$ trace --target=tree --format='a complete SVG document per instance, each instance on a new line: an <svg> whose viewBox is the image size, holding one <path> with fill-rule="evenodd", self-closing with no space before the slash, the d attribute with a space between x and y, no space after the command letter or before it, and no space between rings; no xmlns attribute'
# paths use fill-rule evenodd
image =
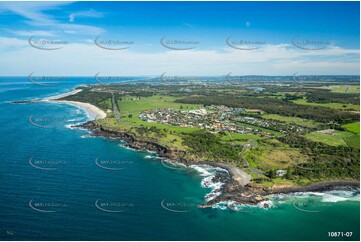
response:
<svg viewBox="0 0 361 242"><path fill-rule="evenodd" d="M290 167L288 167L286 171L285 178L289 180L293 179L292 178L292 171Z"/></svg>
<svg viewBox="0 0 361 242"><path fill-rule="evenodd" d="M276 176L276 171L273 169L269 169L266 174L267 174L268 177L272 179L274 179Z"/></svg>

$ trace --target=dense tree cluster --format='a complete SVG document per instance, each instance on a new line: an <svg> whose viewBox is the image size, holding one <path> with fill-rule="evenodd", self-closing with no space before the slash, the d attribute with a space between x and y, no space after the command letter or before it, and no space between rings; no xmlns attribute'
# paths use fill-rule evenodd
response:
<svg viewBox="0 0 361 242"><path fill-rule="evenodd" d="M161 130L154 126L148 127L141 126L139 127L134 127L134 128L137 132L139 134L142 136L149 136L153 134L158 137L163 137L166 135L162 133Z"/></svg>
<svg viewBox="0 0 361 242"><path fill-rule="evenodd" d="M68 96L62 99L66 100L84 102L89 103L100 107L104 109L111 108L111 107L104 104L103 101L108 100L106 99L111 100L111 93L103 92L93 92L90 87L81 87L82 91L74 95Z"/></svg>
<svg viewBox="0 0 361 242"><path fill-rule="evenodd" d="M359 120L359 115L351 112L342 111L326 107L296 104L292 102L305 96L309 102L324 103L337 102L346 104L351 103L355 104L359 102L359 94L343 93L336 93L325 90L312 88L311 85L272 85L264 83L256 86L266 88L260 92L241 87L237 84L225 85L215 83L211 85L207 84L185 85L116 84L89 86L82 87L83 91L71 96L66 97L66 100L88 102L105 110L112 109L112 92L118 101L127 96L139 98L155 95L172 95L180 98L175 102L183 104L223 105L234 108L257 109L270 114L277 114L288 117L298 117L321 122L317 129L326 129L330 128L342 130L341 124L354 122ZM331 146L309 140L299 134L313 131L313 128L303 128L301 133L301 128L298 124L281 122L276 120L267 120L265 128L280 131L287 131L287 135L277 137L281 145L300 149L308 160L294 162L288 167L285 175L285 179L359 179L359 168L360 164L359 149L340 146ZM238 162L243 159L241 155L242 145L229 142L222 142L221 135L216 135L202 130L189 133L181 133L182 144L189 147L191 155L206 160L218 162ZM155 126L148 127L140 126L131 128L140 136L149 140L165 137L168 129L159 129ZM240 113L238 118L243 115L252 116L261 122L251 123L263 128L261 114ZM275 168L270 168L262 179L267 180L278 177ZM128 114L128 118L132 118L132 114ZM170 143L174 143L178 139L174 139ZM175 131L169 131L170 135Z"/></svg>
<svg viewBox="0 0 361 242"><path fill-rule="evenodd" d="M359 168L360 170L360 164L359 149L349 148L351 147L335 146L331 146L318 142L311 141L301 136L292 134L287 136L277 137L280 141L288 144L292 147L301 149L310 158L307 161L292 165L292 176L306 177L312 179L332 178L337 179L344 178L355 179L359 179L360 175Z"/></svg>
<svg viewBox="0 0 361 242"><path fill-rule="evenodd" d="M339 103L352 104L358 105L360 102L360 95L357 93L345 93L331 92L328 90L317 90L319 91L314 91L307 93L306 97L308 102L323 103L330 103L335 102Z"/></svg>
<svg viewBox="0 0 361 242"><path fill-rule="evenodd" d="M190 133L183 133L183 144L187 146L191 149L192 153L198 156L205 157L211 161L237 161L241 158L239 154L242 149L240 147L229 144L221 143L221 138L204 130L200 130L202 131L198 131Z"/></svg>

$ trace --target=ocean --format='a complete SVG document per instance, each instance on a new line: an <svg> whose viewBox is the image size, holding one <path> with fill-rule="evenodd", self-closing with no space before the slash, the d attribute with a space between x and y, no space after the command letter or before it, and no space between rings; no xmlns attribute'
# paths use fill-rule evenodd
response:
<svg viewBox="0 0 361 242"><path fill-rule="evenodd" d="M27 77L0 77L0 152L1 156L0 171L0 240L200 240L360 240L360 202L358 189L347 187L321 193L302 193L272 196L268 202L270 209L263 209L261 204L257 206L240 206L228 200L211 208L198 208L196 205L217 194L213 190L221 185L210 182L212 177L216 172L226 172L207 166L183 167L170 164L147 151L137 151L126 148L122 140L94 137L86 130L71 127L76 124L80 124L92 118L90 114L79 108L65 104L53 103L44 103L12 104L11 101L39 99L65 93L82 84L97 84L92 77L74 77L50 86L37 85L29 81Z"/></svg>

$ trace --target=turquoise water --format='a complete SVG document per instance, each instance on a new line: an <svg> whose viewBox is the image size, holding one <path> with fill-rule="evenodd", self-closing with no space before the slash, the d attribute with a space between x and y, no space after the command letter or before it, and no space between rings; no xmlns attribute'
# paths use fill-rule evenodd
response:
<svg viewBox="0 0 361 242"><path fill-rule="evenodd" d="M71 78L64 82L52 87L34 85L24 77L12 78L0 77L0 107L1 112L0 149L1 158L0 169L0 240L358 240L360 223L359 191L345 187L335 192L301 194L271 197L271 208L267 210L256 207L237 207L237 212L222 204L214 208L200 209L196 205L203 201L213 188L202 187L202 183L214 173L214 169L205 167L201 173L194 169L186 169L176 170L167 168L152 153L134 151L122 147L122 141L93 137L86 130L72 129L69 125L83 122L90 119L83 110L64 104L39 103L11 105L8 101L42 98L70 91L73 87L83 84L96 84L92 78ZM329 237L328 232L354 232L350 237ZM38 127L28 122L30 118L45 128Z"/></svg>

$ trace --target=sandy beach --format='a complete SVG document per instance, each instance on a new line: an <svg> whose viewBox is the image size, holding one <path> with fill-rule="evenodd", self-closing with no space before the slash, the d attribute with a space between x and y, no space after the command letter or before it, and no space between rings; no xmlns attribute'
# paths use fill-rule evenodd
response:
<svg viewBox="0 0 361 242"><path fill-rule="evenodd" d="M76 89L72 91L67 93L57 95L53 96L43 99L43 101L52 101L62 98L72 95L73 95L82 91L81 89Z"/></svg>
<svg viewBox="0 0 361 242"><path fill-rule="evenodd" d="M88 115L89 116L94 119L101 119L106 117L106 113L102 110L95 106L89 103L85 103L76 101L71 101L59 100L57 99L63 98L68 96L73 95L77 93L83 91L79 89L67 93L63 94L62 94L44 99L44 101L48 102L52 102L61 103L72 105L82 109L85 110Z"/></svg>

